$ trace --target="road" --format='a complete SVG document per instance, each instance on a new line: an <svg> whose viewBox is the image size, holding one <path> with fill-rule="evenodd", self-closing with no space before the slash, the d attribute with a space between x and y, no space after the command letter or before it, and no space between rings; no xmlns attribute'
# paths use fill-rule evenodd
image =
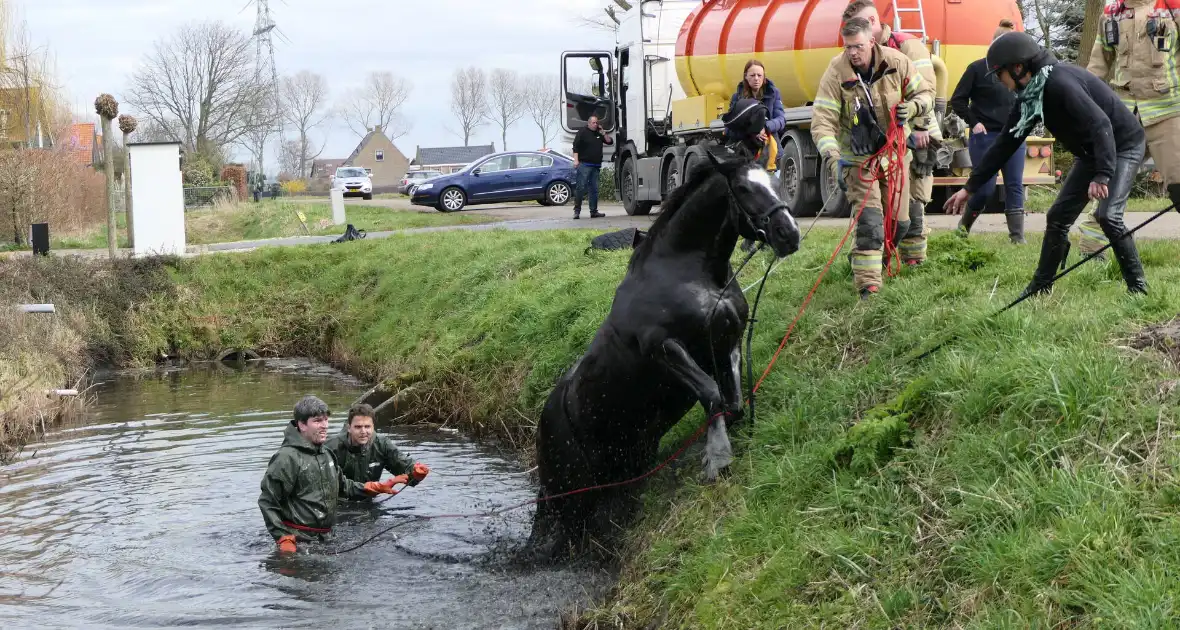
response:
<svg viewBox="0 0 1180 630"><path fill-rule="evenodd" d="M606 214L605 218L591 219L585 207L580 220L573 220L571 206L547 207L532 203L472 206L463 213L493 218L495 222L484 224L443 226L368 233L367 239L381 239L397 234L411 234L458 230L481 231L500 229L520 231L583 229L598 233L630 227L648 228L656 215L641 217L628 217L619 204L600 204L600 211ZM335 240L336 236L296 236L281 238L188 246L187 255L200 255L205 253L246 251L262 247L280 247L327 243ZM1180 214L1170 212L1136 234L1136 238L1180 238ZM437 210L412 206L405 199L376 199L369 201L347 201L346 206L359 205L385 207L398 210L435 214ZM977 220L972 232L1007 233L1003 214L987 214ZM959 217L935 214L927 216L927 224L934 231L954 230ZM803 218L798 220L805 230L814 222L819 227L846 229L849 219L823 218L819 219ZM1045 214L1029 214L1026 218L1026 234L1042 234L1045 227ZM97 250L51 250L53 254L89 257L107 257L107 249ZM1126 214L1126 224L1132 227L1137 226L1153 214L1146 211ZM299 202L322 203L322 199L310 198ZM8 255L29 255L27 251Z"/></svg>

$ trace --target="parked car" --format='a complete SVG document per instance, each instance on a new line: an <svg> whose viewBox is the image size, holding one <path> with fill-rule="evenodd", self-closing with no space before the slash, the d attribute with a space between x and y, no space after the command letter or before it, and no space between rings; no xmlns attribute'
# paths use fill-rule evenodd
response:
<svg viewBox="0 0 1180 630"><path fill-rule="evenodd" d="M575 179L575 168L571 159L553 152L515 151L498 153L483 157L453 174L439 176L414 186L411 192L411 204L434 207L441 212L456 212L469 205L505 202L537 201L543 205L566 205L572 196Z"/></svg>
<svg viewBox="0 0 1180 630"><path fill-rule="evenodd" d="M411 187L435 177L443 175L442 171L432 170L408 171L405 176L400 180L399 185L398 192L402 194L409 194Z"/></svg>
<svg viewBox="0 0 1180 630"><path fill-rule="evenodd" d="M365 168L357 167L339 167L332 178L330 186L332 190L343 190L345 197L354 196L361 196L367 200L371 200L373 187L371 175Z"/></svg>

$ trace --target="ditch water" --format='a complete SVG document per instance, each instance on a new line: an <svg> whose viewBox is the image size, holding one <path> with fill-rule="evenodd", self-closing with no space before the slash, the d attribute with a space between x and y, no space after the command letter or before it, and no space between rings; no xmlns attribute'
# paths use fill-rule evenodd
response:
<svg viewBox="0 0 1180 630"><path fill-rule="evenodd" d="M483 511L533 498L537 489L529 474L493 451L454 434L377 426L410 456L431 465L433 473L417 487L372 505L343 504L332 542L292 557L278 557L257 506L261 478L298 398L311 393L325 400L333 411L330 435L340 431L349 404L365 390L364 384L317 364L293 360L252 363L243 368L214 365L101 376L85 421L52 432L0 472L0 628L275 627L368 628L554 628L561 612L601 594L612 578L603 570L587 566L527 567L512 561L512 552L528 538L532 507L492 519L433 520L409 524L349 554L332 554L415 515Z"/></svg>

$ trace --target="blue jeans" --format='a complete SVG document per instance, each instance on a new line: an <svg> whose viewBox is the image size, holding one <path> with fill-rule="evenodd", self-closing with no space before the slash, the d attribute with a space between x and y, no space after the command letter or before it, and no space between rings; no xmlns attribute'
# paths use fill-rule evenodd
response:
<svg viewBox="0 0 1180 630"><path fill-rule="evenodd" d="M600 166L595 165L579 164L576 173L577 182L574 197L574 215L580 214L582 201L588 190L589 196L589 207L592 214L596 214L598 205L598 191L600 175Z"/></svg>
<svg viewBox="0 0 1180 630"><path fill-rule="evenodd" d="M1014 153L1003 166L1001 170L1004 177L1005 207L1008 211L1023 209L1024 201L1023 171L1027 149L1026 143L1022 143L1019 150ZM987 150L999 136L999 132L987 132L983 134L973 134L969 137L968 146L969 154L973 165L979 164ZM968 211L980 212L986 205L996 186L997 178L993 175L968 201Z"/></svg>

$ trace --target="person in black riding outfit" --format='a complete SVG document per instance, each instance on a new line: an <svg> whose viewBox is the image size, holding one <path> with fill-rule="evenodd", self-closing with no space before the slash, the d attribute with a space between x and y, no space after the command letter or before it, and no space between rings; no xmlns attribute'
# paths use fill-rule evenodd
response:
<svg viewBox="0 0 1180 630"><path fill-rule="evenodd" d="M969 197L993 177L1027 137L1038 120L1075 156L1075 162L1046 217L1046 228L1039 264L1023 295L1050 292L1056 271L1069 251L1068 231L1091 199L1099 201L1095 216L1108 239L1130 293L1147 293L1147 284L1135 244L1123 221L1128 196L1145 154L1146 134L1137 119L1105 82L1080 67L1059 61L1025 32L1010 32L992 41L987 54L988 70L1017 95L1018 104L1011 111L999 137L974 167L965 187L947 201L946 210L955 214L961 212Z"/></svg>

